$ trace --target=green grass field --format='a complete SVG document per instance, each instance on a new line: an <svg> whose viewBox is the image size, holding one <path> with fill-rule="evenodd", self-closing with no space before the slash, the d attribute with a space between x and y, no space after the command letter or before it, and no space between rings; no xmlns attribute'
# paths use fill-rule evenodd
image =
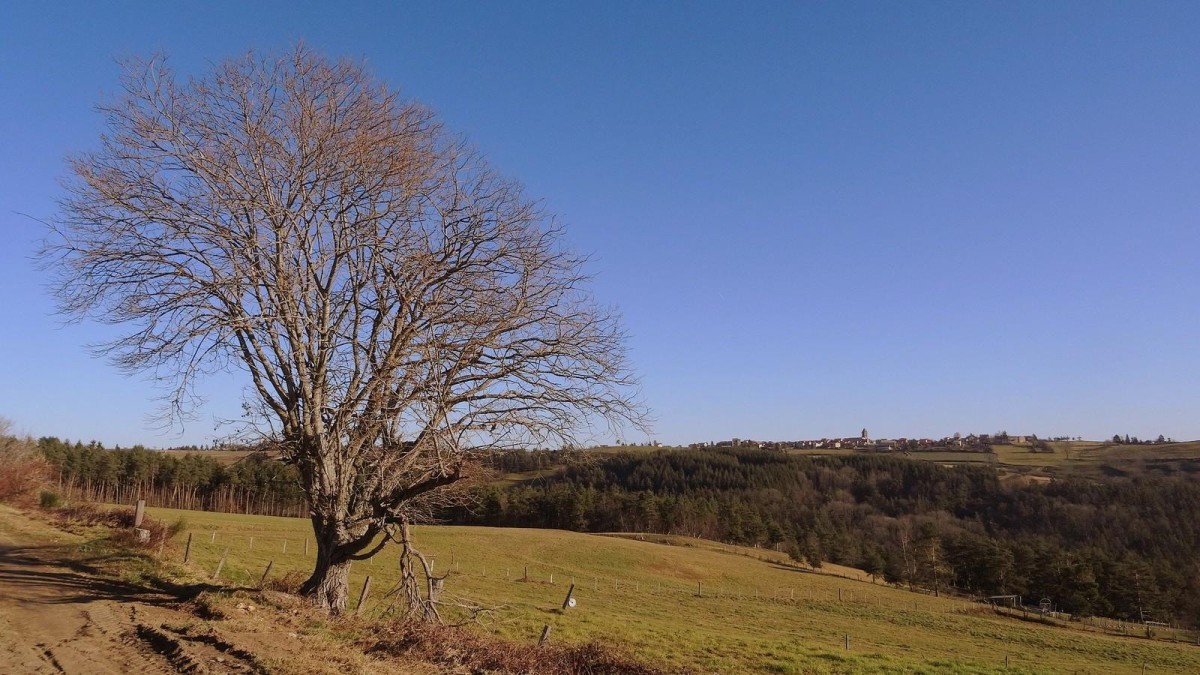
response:
<svg viewBox="0 0 1200 675"><path fill-rule="evenodd" d="M921 451L902 454L905 458L910 459L928 461L939 463L956 465L975 464L993 465L997 464L997 457L994 453L982 452L944 451Z"/></svg>
<svg viewBox="0 0 1200 675"><path fill-rule="evenodd" d="M1158 445L1124 445L1087 441L1070 441L1066 442L1049 442L1052 452L1034 452L1029 445L993 445L993 451L1000 464L1017 467L1093 468L1105 465L1128 468L1149 462L1200 459L1200 442L1175 443Z"/></svg>
<svg viewBox="0 0 1200 675"><path fill-rule="evenodd" d="M664 446L642 445L629 444L617 446L599 446L583 450L584 454L607 455L611 455L633 453L649 453L673 450L680 450L685 448L674 446Z"/></svg>
<svg viewBox="0 0 1200 675"><path fill-rule="evenodd" d="M419 527L415 532L420 548L434 556L437 572L450 571L445 594L496 608L492 621L480 627L512 639L533 642L547 623L555 640L575 642L593 639L622 642L640 657L705 672L830 673L977 673L1002 671L1007 654L1013 672L1141 673L1200 672L1200 647L1104 634L1087 630L1051 627L994 615L966 601L926 596L863 581L799 570L787 565L782 554L681 538L642 541L628 536L597 536L558 531L467 527ZM193 536L192 569L197 578L211 573L226 548L230 551L221 577L234 584L255 585L269 561L274 561L272 576L311 569L312 557L304 555L304 541L312 535L307 520L149 509L152 516L168 523L183 518L188 526L165 553L178 561L189 533ZM396 549L388 549L371 561L355 563L352 573L352 605L366 575L373 576L367 612L379 612L387 602L384 593L396 580ZM572 581L578 606L562 614L559 609ZM858 571L827 567L835 573L862 578Z"/></svg>
<svg viewBox="0 0 1200 675"><path fill-rule="evenodd" d="M157 451L167 455L182 458L190 455L194 455L211 459L223 465L230 465L235 464L250 455L255 454L255 451L249 450L216 450L194 451L172 450Z"/></svg>
<svg viewBox="0 0 1200 675"><path fill-rule="evenodd" d="M844 448L822 448L818 449L800 448L791 448L784 451L786 454L800 456L820 457L825 456L847 456L857 454L856 449Z"/></svg>

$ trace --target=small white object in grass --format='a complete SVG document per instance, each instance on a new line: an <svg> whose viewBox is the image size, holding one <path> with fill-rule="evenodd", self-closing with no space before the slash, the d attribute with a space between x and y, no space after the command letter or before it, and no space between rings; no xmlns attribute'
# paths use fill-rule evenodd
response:
<svg viewBox="0 0 1200 675"><path fill-rule="evenodd" d="M576 606L577 602L575 598L573 597L567 600L567 606L572 608Z"/></svg>

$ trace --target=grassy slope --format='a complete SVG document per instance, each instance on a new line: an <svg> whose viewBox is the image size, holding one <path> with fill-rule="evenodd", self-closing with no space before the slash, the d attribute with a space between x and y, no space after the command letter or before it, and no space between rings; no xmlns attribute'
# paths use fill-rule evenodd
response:
<svg viewBox="0 0 1200 675"><path fill-rule="evenodd" d="M451 570L446 593L499 607L488 629L517 640L534 641L545 623L552 625L554 640L618 639L642 656L707 672L999 672L1008 654L1015 672L1136 673L1147 663L1151 672L1200 672L1200 648L1044 626L989 615L962 601L932 598L865 582L799 571L776 562L772 553L677 538L674 545L556 531L459 527L421 527L415 532L422 549L435 556L438 570ZM274 575L311 569L311 557L303 556L303 541L312 533L306 520L150 509L153 516L170 522L183 516L189 528L173 542L178 557L189 532L194 534L192 560L197 569L213 570L226 546L230 552L222 577L244 584L256 583L269 559L274 561ZM383 593L395 580L395 549L388 549L371 562L356 563L351 577L354 598L366 574L372 575L373 597L367 606L376 612L384 604ZM557 611L573 578L579 606L563 615ZM843 638L851 635L851 651L844 650ZM703 585L704 597L696 597L697 583ZM520 580L528 564L530 582Z"/></svg>
<svg viewBox="0 0 1200 675"><path fill-rule="evenodd" d="M679 446L664 446L634 445L633 444L621 446L599 446L587 449L583 451L585 454L604 455L613 455L633 453L650 453L662 451L677 450L685 449Z"/></svg>
<svg viewBox="0 0 1200 675"><path fill-rule="evenodd" d="M211 459L223 465L232 465L244 459L255 452L248 450L219 450L197 451L169 450L157 451L180 459L189 455L194 455Z"/></svg>
<svg viewBox="0 0 1200 675"><path fill-rule="evenodd" d="M1036 467L1091 468L1106 464L1116 466L1134 465L1146 462L1166 460L1183 460L1200 458L1200 442L1191 442L1156 445L1120 445L1084 441L1048 443L1054 452L1033 452L1030 446L998 445L992 447L1000 463L1013 466Z"/></svg>

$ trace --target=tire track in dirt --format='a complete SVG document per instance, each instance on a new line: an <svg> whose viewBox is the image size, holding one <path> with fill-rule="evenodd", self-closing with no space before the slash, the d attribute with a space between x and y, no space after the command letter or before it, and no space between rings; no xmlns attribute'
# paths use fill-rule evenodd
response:
<svg viewBox="0 0 1200 675"><path fill-rule="evenodd" d="M64 564L70 547L37 532L32 522L16 511L0 505L0 673L117 675L178 673L267 672L259 664L230 651L229 646L206 638L158 629L169 621L186 621L195 618L174 609L180 602L168 594L81 573Z"/></svg>
<svg viewBox="0 0 1200 675"><path fill-rule="evenodd" d="M112 583L86 576L51 562L61 550L59 546L29 539L0 523L0 659L6 662L5 671L16 673L175 673L161 658L122 635L130 628L130 607L136 608L137 594ZM9 521L13 514L5 513L4 520Z"/></svg>

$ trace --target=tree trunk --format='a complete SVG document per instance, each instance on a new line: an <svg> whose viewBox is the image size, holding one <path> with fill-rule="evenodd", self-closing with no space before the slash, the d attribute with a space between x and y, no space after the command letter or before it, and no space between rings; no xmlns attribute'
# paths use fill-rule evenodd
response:
<svg viewBox="0 0 1200 675"><path fill-rule="evenodd" d="M326 609L335 614L340 614L345 611L348 604L350 559L333 559L329 556L321 555L321 546L318 544L318 556L314 572L300 588L301 595L310 596L314 605Z"/></svg>
<svg viewBox="0 0 1200 675"><path fill-rule="evenodd" d="M319 569L315 572L310 582L315 581L313 596L313 603L319 607L325 608L334 614L341 614L345 612L348 604L350 560L343 560L326 566L323 570Z"/></svg>
<svg viewBox="0 0 1200 675"><path fill-rule="evenodd" d="M350 560L349 553L344 546L335 541L336 533L333 528L313 517L314 531L317 548L316 564L312 576L301 586L300 593L311 598L314 605L328 610L334 614L342 614L348 605Z"/></svg>

